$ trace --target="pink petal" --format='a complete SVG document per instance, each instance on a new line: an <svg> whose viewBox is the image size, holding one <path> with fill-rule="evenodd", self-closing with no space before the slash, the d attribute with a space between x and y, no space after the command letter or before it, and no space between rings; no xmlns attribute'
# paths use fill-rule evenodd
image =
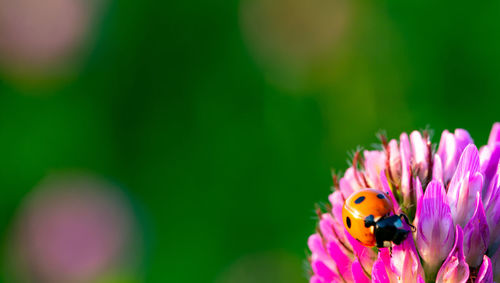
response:
<svg viewBox="0 0 500 283"><path fill-rule="evenodd" d="M329 200L332 206L332 226L333 230L332 231L337 239L341 243L349 248L350 245L345 234L345 229L344 225L342 221L342 209L344 202L342 195L339 191L336 191L329 196Z"/></svg>
<svg viewBox="0 0 500 283"><path fill-rule="evenodd" d="M320 231L323 238L323 242L327 242L328 243L332 242L339 246L343 253L348 254L352 254L352 249L350 245L344 235L344 229L343 223L341 223L332 217L332 214L328 213L323 213L321 217L319 224Z"/></svg>
<svg viewBox="0 0 500 283"><path fill-rule="evenodd" d="M437 275L436 282L441 283L441 282L452 283L464 283L468 280L469 274L469 267L465 260L463 252L463 234L462 230L459 225L456 225L455 236L455 242L453 247L450 253L441 267Z"/></svg>
<svg viewBox="0 0 500 283"><path fill-rule="evenodd" d="M462 129L456 129L454 133L455 138L456 140L457 148L459 152L459 157L464 150L469 144L473 144L473 141L470 135L466 130Z"/></svg>
<svg viewBox="0 0 500 283"><path fill-rule="evenodd" d="M477 149L474 144L469 144L462 153L455 172L450 183L450 189L456 189L461 180L463 180L468 172L472 177L473 173L479 172L479 154Z"/></svg>
<svg viewBox="0 0 500 283"><path fill-rule="evenodd" d="M443 181L446 185L452 177L455 171L457 164L462 153L465 147L473 142L468 132L462 129L457 129L454 134L449 133L447 130L443 131L437 153L440 157L442 163L443 173Z"/></svg>
<svg viewBox="0 0 500 283"><path fill-rule="evenodd" d="M352 247L355 255L359 262L367 270L371 270L371 269L376 258L376 255L374 251L370 248L366 247L362 245L356 240L345 230L345 233L348 239L348 240Z"/></svg>
<svg viewBox="0 0 500 283"><path fill-rule="evenodd" d="M413 225L417 226L419 221L420 216L421 202L423 197L423 193L422 186L419 179L417 177L415 181L415 187L417 204L415 217L413 223Z"/></svg>
<svg viewBox="0 0 500 283"><path fill-rule="evenodd" d="M423 276L423 270L420 264L420 260L413 242L413 237L410 236L399 245L395 245L393 249L391 261L391 268L395 275L400 279L399 282L409 283L412 282L416 282L417 278L419 275Z"/></svg>
<svg viewBox="0 0 500 283"><path fill-rule="evenodd" d="M461 157L455 173L450 183L447 194L450 207L455 224L460 224L463 228L472 215L475 207L475 203L476 193L482 190L483 179L482 175L479 171L479 158L477 148L472 144L466 147Z"/></svg>
<svg viewBox="0 0 500 283"><path fill-rule="evenodd" d="M354 280L355 283L370 283L370 279L368 278L363 270L363 268L359 262L357 258L356 258L352 264L352 273Z"/></svg>
<svg viewBox="0 0 500 283"><path fill-rule="evenodd" d="M440 141L437 152L438 156L439 155L442 162L444 182L446 183L451 177L456 167L454 155L456 154L456 142L453 135L448 132L450 131L444 130L442 133Z"/></svg>
<svg viewBox="0 0 500 283"><path fill-rule="evenodd" d="M386 170L385 170L380 173L380 178L382 186L382 191L388 194L393 205L394 210L393 212L394 214L398 214L400 213L400 209L398 203L395 198L393 194L387 179L386 172Z"/></svg>
<svg viewBox="0 0 500 283"><path fill-rule="evenodd" d="M349 257L340 249L338 244L334 242L331 242L327 244L327 248L329 253L331 257L334 261L336 265L339 275L344 279L348 281L352 281L353 279L351 270L350 266L352 261L350 257Z"/></svg>
<svg viewBox="0 0 500 283"><path fill-rule="evenodd" d="M315 275L314 275L310 278L309 283L327 283L323 281L319 276Z"/></svg>
<svg viewBox="0 0 500 283"><path fill-rule="evenodd" d="M468 265L472 267L476 267L481 264L482 258L488 248L489 242L489 230L480 194L481 193L477 192L476 199L476 205L474 213L472 217L464 229L464 251Z"/></svg>
<svg viewBox="0 0 500 283"><path fill-rule="evenodd" d="M387 275L390 280L390 282L398 282L396 274L392 271L391 262L392 255L388 248L380 248L377 260L383 264ZM373 279L373 274L372 277Z"/></svg>
<svg viewBox="0 0 500 283"><path fill-rule="evenodd" d="M399 183L401 179L401 161L400 152L397 141L393 139L389 142L388 146L389 154L389 168L391 176L396 183Z"/></svg>
<svg viewBox="0 0 500 283"><path fill-rule="evenodd" d="M485 190L483 186L482 200L486 207L487 206L488 206L490 202L496 193L497 190L500 184L499 183L499 173L497 172L494 176L489 185L487 189Z"/></svg>
<svg viewBox="0 0 500 283"><path fill-rule="evenodd" d="M424 180L427 175L428 165L428 159L429 155L428 151L427 140L424 139L419 131L413 131L410 135L411 147L412 155L413 167L416 171L417 175L419 176L420 180Z"/></svg>
<svg viewBox="0 0 500 283"><path fill-rule="evenodd" d="M372 283L385 283L390 282L389 276L388 276L385 265L382 259L378 258L375 262L372 269L372 275L371 273L372 279Z"/></svg>
<svg viewBox="0 0 500 283"><path fill-rule="evenodd" d="M490 233L489 251L495 252L500 244L500 225L497 224L500 223L500 185L497 180L499 175L496 174L493 181L490 185L490 189L488 190L489 196L482 198L486 201L485 210L486 217Z"/></svg>
<svg viewBox="0 0 500 283"><path fill-rule="evenodd" d="M371 151L365 150L363 153L365 161L364 163L365 173L366 178L367 176L367 181L370 187L375 189L382 190L381 185L379 177L381 172L385 169L386 163L386 155L384 151L379 151L375 150Z"/></svg>
<svg viewBox="0 0 500 283"><path fill-rule="evenodd" d="M493 252L489 251L488 255L489 255L491 259L493 275L496 282L500 282L500 249L497 249L497 250Z"/></svg>
<svg viewBox="0 0 500 283"><path fill-rule="evenodd" d="M354 174L354 169L350 166L346 171L343 177L340 179L339 184L340 189L344 197L346 198L352 194L354 192L364 187L363 185L359 183Z"/></svg>
<svg viewBox="0 0 500 283"><path fill-rule="evenodd" d="M415 190L416 200L420 199L423 195L423 192L422 185L419 179L417 178L415 179L414 180L415 186Z"/></svg>
<svg viewBox="0 0 500 283"><path fill-rule="evenodd" d="M443 183L443 171L441 159L439 155L435 154L434 156L433 165L433 169L432 178L433 180L437 180Z"/></svg>
<svg viewBox="0 0 500 283"><path fill-rule="evenodd" d="M498 168L498 164L500 159L500 144L498 141L496 144L490 145L485 146L481 148L480 155L480 170L483 175L485 179L484 185L484 189L487 189L491 180L492 180Z"/></svg>
<svg viewBox="0 0 500 283"><path fill-rule="evenodd" d="M487 257L489 256L484 255L483 257L483 261L478 272L476 280L473 282L478 283L492 283L493 281L493 273L491 260Z"/></svg>
<svg viewBox="0 0 500 283"><path fill-rule="evenodd" d="M500 141L500 123L498 122L497 122L493 124L488 141L488 145L493 145Z"/></svg>
<svg viewBox="0 0 500 283"><path fill-rule="evenodd" d="M324 246L323 240L320 235L316 233L316 234L311 235L308 240L308 246L311 252L312 252L311 259L313 261L322 261L332 269L336 268L335 267L335 264L328 254Z"/></svg>
<svg viewBox="0 0 500 283"><path fill-rule="evenodd" d="M454 225L444 188L441 182L435 180L430 182L421 201L419 201L419 219L417 233L417 243L418 249L422 258L432 269L437 267L448 255L452 248L454 243Z"/></svg>
<svg viewBox="0 0 500 283"><path fill-rule="evenodd" d="M413 192L411 186L411 167L410 160L411 156L409 139L407 134L403 133L400 137L400 150L402 170L401 177L401 190L403 197L403 204L410 205L413 201Z"/></svg>
<svg viewBox="0 0 500 283"><path fill-rule="evenodd" d="M322 281L327 282L341 282L341 279L337 273L332 270L321 261L317 260L319 261L312 261L311 264L312 269L314 273L317 277L321 278Z"/></svg>

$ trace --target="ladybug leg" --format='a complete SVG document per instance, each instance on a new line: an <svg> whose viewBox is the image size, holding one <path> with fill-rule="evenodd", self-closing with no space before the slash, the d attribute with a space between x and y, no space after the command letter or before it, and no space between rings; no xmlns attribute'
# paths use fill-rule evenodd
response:
<svg viewBox="0 0 500 283"><path fill-rule="evenodd" d="M377 247L379 248L383 248L385 247L384 242L384 241L380 239L376 239L377 243Z"/></svg>
<svg viewBox="0 0 500 283"><path fill-rule="evenodd" d="M406 215L402 213L400 216L401 217L404 219L407 224L411 227L413 233L414 232L416 231L416 227L410 223L409 219L408 219L407 215Z"/></svg>

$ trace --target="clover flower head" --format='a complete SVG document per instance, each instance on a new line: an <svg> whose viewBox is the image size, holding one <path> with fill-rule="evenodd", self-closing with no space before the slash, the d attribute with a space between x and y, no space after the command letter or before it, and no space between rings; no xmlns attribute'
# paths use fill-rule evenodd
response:
<svg viewBox="0 0 500 283"><path fill-rule="evenodd" d="M359 151L354 154L352 164L341 177L334 174L334 190L325 209L317 211L319 219L317 232L309 237L311 283L350 282L491 282L500 280L500 123L494 123L488 143L478 149L467 131L459 128L453 132L443 131L436 150L427 131L400 134L399 140L381 137L382 149ZM416 227L401 244L385 248L372 248L361 245L346 229L342 217L342 208L346 199L352 194L367 187L384 192L392 200L394 214L406 214L409 223L403 224Z"/></svg>

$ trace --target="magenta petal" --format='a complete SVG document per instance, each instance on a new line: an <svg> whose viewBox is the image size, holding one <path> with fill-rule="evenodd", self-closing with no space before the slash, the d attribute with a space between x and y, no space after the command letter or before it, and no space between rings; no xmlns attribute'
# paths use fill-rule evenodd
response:
<svg viewBox="0 0 500 283"><path fill-rule="evenodd" d="M380 178L382 186L382 191L388 194L393 205L394 211L392 211L396 214L398 214L400 213L400 209L398 203L395 198L393 194L387 179L386 172L385 170L380 173Z"/></svg>
<svg viewBox="0 0 500 283"><path fill-rule="evenodd" d="M454 222L454 223L464 227L472 215L475 208L475 203L476 193L482 190L483 178L482 174L479 171L479 158L477 148L472 144L467 146L463 152L457 167L457 169L449 185L447 195Z"/></svg>
<svg viewBox="0 0 500 283"><path fill-rule="evenodd" d="M318 233L311 235L308 240L308 245L311 252L312 252L311 257L311 262L320 262L331 270L336 270L335 262L333 260L329 255L324 245L323 239Z"/></svg>
<svg viewBox="0 0 500 283"><path fill-rule="evenodd" d="M332 228L332 232L339 242L343 244L349 246L348 241L344 233L345 228L342 219L342 209L344 201L343 197L340 191L335 191L329 196L329 200L332 206L332 222L331 220ZM322 227L320 221L320 228Z"/></svg>
<svg viewBox="0 0 500 283"><path fill-rule="evenodd" d="M328 213L323 213L321 217L319 224L319 228L324 242L328 243L333 242L341 249L343 253L348 254L352 252L349 247L349 244L344 236L344 229L345 229L343 224L332 217L332 214Z"/></svg>
<svg viewBox="0 0 500 283"><path fill-rule="evenodd" d="M329 242L329 241L336 240L335 232L333 230L333 226L335 225L334 220L331 214L329 213L325 213L321 215L321 218L319 222L319 227L322 235L325 240Z"/></svg>
<svg viewBox="0 0 500 283"><path fill-rule="evenodd" d="M488 254L490 257L491 258L493 275L496 282L500 282L500 249L497 249L496 251L492 253L488 253Z"/></svg>
<svg viewBox="0 0 500 283"><path fill-rule="evenodd" d="M450 189L453 187L457 187L461 180L465 177L468 172L471 176L475 173L479 171L480 162L478 150L474 144L470 144L463 151L458 164L454 175L450 183Z"/></svg>
<svg viewBox="0 0 500 283"><path fill-rule="evenodd" d="M453 135L445 129L442 134L440 142L437 153L440 157L442 163L443 173L443 182L447 183L452 177L462 152L467 145L473 142L468 132L462 129L457 129Z"/></svg>
<svg viewBox="0 0 500 283"><path fill-rule="evenodd" d="M388 276L385 265L382 259L380 258L375 261L375 262L372 269L372 283L385 283L390 282L389 276Z"/></svg>
<svg viewBox="0 0 500 283"><path fill-rule="evenodd" d="M351 258L350 258L340 249L338 244L334 242L331 242L327 244L327 248L329 253L331 257L334 261L336 265L337 269L338 272L341 277L348 281L352 281L352 274L350 266L351 261L352 262Z"/></svg>
<svg viewBox="0 0 500 283"><path fill-rule="evenodd" d="M500 141L500 123L498 122L497 122L493 124L488 141L488 145L493 145Z"/></svg>
<svg viewBox="0 0 500 283"><path fill-rule="evenodd" d="M472 217L469 221L464 229L464 251L468 265L472 267L476 267L480 265L482 260L482 256L484 255L488 248L489 242L489 230L480 194L481 193L477 192L476 200L476 204L475 211Z"/></svg>
<svg viewBox="0 0 500 283"><path fill-rule="evenodd" d="M422 186L419 179L417 178L416 177L415 184L416 184L415 187L417 204L415 217L413 223L413 225L417 226L419 221L420 215L421 206L421 202L423 197L423 191Z"/></svg>
<svg viewBox="0 0 500 283"><path fill-rule="evenodd" d="M459 156L463 151L469 144L473 144L473 141L470 135L466 130L462 129L456 129L454 133L455 139L456 141L457 149L459 152Z"/></svg>
<svg viewBox="0 0 500 283"><path fill-rule="evenodd" d="M495 252L500 244L500 225L497 223L500 223L500 184L497 183L498 175L495 175L494 181L490 185L489 196L485 198L486 202L485 211L489 229L490 233L489 252Z"/></svg>
<svg viewBox="0 0 500 283"><path fill-rule="evenodd" d="M389 154L389 168L392 179L397 183L399 183L401 178L401 161L400 152L397 141L393 139L389 142L388 146Z"/></svg>
<svg viewBox="0 0 500 283"><path fill-rule="evenodd" d="M392 255L388 248L380 248L378 256L377 261L381 261L383 264L387 273L386 273L391 282L398 282L396 274L392 271L391 262Z"/></svg>
<svg viewBox="0 0 500 283"><path fill-rule="evenodd" d="M410 161L411 156L409 139L407 134L403 133L400 137L400 144L401 166L402 166L401 170L401 190L403 197L403 203L409 205L412 203L412 196L413 194L411 186L411 165Z"/></svg>
<svg viewBox="0 0 500 283"><path fill-rule="evenodd" d="M484 186L483 189L482 199L485 206L486 208L489 204L491 199L493 202L494 200L494 196L497 192L499 185L499 176L498 171L494 176L489 184L488 188L485 190Z"/></svg>
<svg viewBox="0 0 500 283"><path fill-rule="evenodd" d="M390 282L390 281L388 276L384 265L383 262L377 260L374 265L372 271L372 282L375 283L383 283Z"/></svg>
<svg viewBox="0 0 500 283"><path fill-rule="evenodd" d="M372 249L364 246L362 245L356 240L345 230L345 233L348 239L348 240L352 247L355 255L359 262L366 270L371 270L371 269L376 257L376 255Z"/></svg>
<svg viewBox="0 0 500 283"><path fill-rule="evenodd" d="M454 234L455 234L453 221L443 185L438 181L431 181L428 186L423 197L418 204L419 217L416 241L420 255L426 264L432 268L437 268L440 263L447 257L453 246L454 242Z"/></svg>
<svg viewBox="0 0 500 283"><path fill-rule="evenodd" d="M309 283L324 283L326 282L322 281L320 277L316 275L314 275L310 278Z"/></svg>
<svg viewBox="0 0 500 283"><path fill-rule="evenodd" d="M340 189L344 197L346 198L354 192L364 187L363 185L359 183L354 174L354 169L351 167L346 170L346 171L343 177L340 179L339 184Z"/></svg>
<svg viewBox="0 0 500 283"><path fill-rule="evenodd" d="M362 267L357 258L353 261L352 266L352 274L355 283L370 283L370 280L365 273Z"/></svg>
<svg viewBox="0 0 500 283"><path fill-rule="evenodd" d="M320 235L316 233L308 237L308 246L314 257L316 257L312 259L314 260L317 258L321 259L319 260L324 260L328 257L325 249L323 243L323 241Z"/></svg>
<svg viewBox="0 0 500 283"><path fill-rule="evenodd" d="M478 283L489 283L493 282L493 274L492 263L488 256L484 255L483 257L483 261L478 272L476 280L473 282Z"/></svg>
<svg viewBox="0 0 500 283"><path fill-rule="evenodd" d="M435 180L439 181L443 183L443 171L441 159L439 156L440 155L435 154L433 162L433 168L432 179Z"/></svg>
<svg viewBox="0 0 500 283"><path fill-rule="evenodd" d="M480 152L480 163L481 171L485 179L484 186L485 189L488 188L489 184L496 172L498 168L498 164L500 159L500 143L497 142L496 144L483 147Z"/></svg>
<svg viewBox="0 0 500 283"><path fill-rule="evenodd" d="M449 282L464 283L468 280L469 274L469 267L465 260L463 249L463 234L462 230L459 225L456 225L455 236L455 242L453 247L450 253L441 267L437 275L436 282Z"/></svg>
<svg viewBox="0 0 500 283"><path fill-rule="evenodd" d="M412 282L416 282L419 275L423 276L423 270L413 241L413 237L410 236L399 245L394 245L391 260L391 268L395 275L400 278L399 282L409 283Z"/></svg>
<svg viewBox="0 0 500 283"><path fill-rule="evenodd" d="M419 176L420 180L424 180L425 176L427 176L428 165L429 149L427 145L427 141L422 136L419 131L413 131L410 136L412 155L413 166L416 171L417 175Z"/></svg>
<svg viewBox="0 0 500 283"><path fill-rule="evenodd" d="M321 261L317 260L319 261L312 261L311 265L313 272L325 282L340 282L341 279L338 274L337 274L331 269L327 266Z"/></svg>
<svg viewBox="0 0 500 283"><path fill-rule="evenodd" d="M314 275L310 278L309 283L327 283L323 281L319 276L315 275Z"/></svg>
<svg viewBox="0 0 500 283"><path fill-rule="evenodd" d="M342 209L344 202L344 197L340 191L335 191L329 196L329 200L332 206L332 213L334 218L337 219L342 219Z"/></svg>
<svg viewBox="0 0 500 283"><path fill-rule="evenodd" d="M365 150L363 154L365 160L364 165L365 170L365 174L369 187L380 190L382 189L379 177L381 172L385 168L387 159L385 152L381 151L377 151L375 150L371 151Z"/></svg>
<svg viewBox="0 0 500 283"><path fill-rule="evenodd" d="M415 186L415 190L416 200L420 199L423 195L423 192L422 185L419 179L417 178L415 179L414 180Z"/></svg>
<svg viewBox="0 0 500 283"><path fill-rule="evenodd" d="M453 135L448 132L450 131L444 130L442 133L440 141L438 148L437 153L440 157L442 163L443 171L444 183L451 179L452 173L455 169L456 164L455 164L456 142Z"/></svg>

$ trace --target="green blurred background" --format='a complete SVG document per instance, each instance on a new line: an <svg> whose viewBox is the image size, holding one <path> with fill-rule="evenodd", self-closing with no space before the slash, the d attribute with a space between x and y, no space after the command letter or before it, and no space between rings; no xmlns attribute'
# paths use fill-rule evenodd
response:
<svg viewBox="0 0 500 283"><path fill-rule="evenodd" d="M479 145L485 144L492 123L499 120L500 90L500 40L498 36L500 1L486 1L472 4L464 1L421 2L324 0L158 1L136 1L122 0L105 2L89 21L85 37L69 58L62 59L64 67L30 66L16 69L15 63L3 63L0 80L0 232L4 262L8 262L9 234L25 197L49 172L71 169L84 170L121 185L133 204L144 243L139 272L132 282L306 282L307 275L303 267L307 254L307 237L315 230L314 205L327 200L331 184L331 169L345 170L348 153L358 146L368 148L377 141L375 134L384 129L392 139L401 133L428 127L434 130L433 142L438 142L442 129L466 128Z"/></svg>

